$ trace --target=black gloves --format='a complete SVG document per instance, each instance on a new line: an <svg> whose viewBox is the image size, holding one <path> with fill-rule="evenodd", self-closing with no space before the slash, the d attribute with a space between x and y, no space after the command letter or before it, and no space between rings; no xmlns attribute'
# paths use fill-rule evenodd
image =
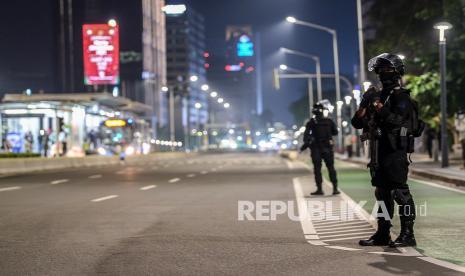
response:
<svg viewBox="0 0 465 276"><path fill-rule="evenodd" d="M363 94L362 99L360 104L360 108L367 108L374 99L375 98L378 96L378 92L376 88L375 87L371 87Z"/></svg>

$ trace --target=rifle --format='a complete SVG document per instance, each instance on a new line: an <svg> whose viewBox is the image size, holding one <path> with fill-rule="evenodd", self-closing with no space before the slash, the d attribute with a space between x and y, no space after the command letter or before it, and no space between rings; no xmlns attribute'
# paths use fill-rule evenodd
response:
<svg viewBox="0 0 465 276"><path fill-rule="evenodd" d="M380 127L376 124L375 116L376 112L373 103L380 100L380 93L377 91L373 91L369 99L369 104L367 108L367 115L369 119L368 122L368 129L365 129L363 133L359 136L362 143L369 140L369 148L370 162L366 165L370 170L371 178L375 177L376 172L379 167L379 139L382 134Z"/></svg>

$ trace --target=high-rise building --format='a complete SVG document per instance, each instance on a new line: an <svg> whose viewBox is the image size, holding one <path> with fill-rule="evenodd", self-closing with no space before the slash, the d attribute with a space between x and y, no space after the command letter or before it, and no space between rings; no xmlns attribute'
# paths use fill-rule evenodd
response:
<svg viewBox="0 0 465 276"><path fill-rule="evenodd" d="M146 114L147 119L151 121L153 130L166 128L168 124L168 110L167 99L161 92L162 88L166 83L166 39L165 16L162 10L165 0L144 0L132 1L106 0L88 0L84 1L74 1L75 10L74 21L76 32L81 33L77 28L81 28L82 24L106 23L110 19L115 19L119 26L120 38L120 84L114 87L108 86L98 87L98 91L105 90L110 92L116 87L120 95L146 104L152 107L153 111ZM82 58L81 60L82 43L75 47L75 52L78 74L76 78L79 79L82 87ZM94 91L95 87L86 87L87 91ZM81 40L78 36L75 40Z"/></svg>
<svg viewBox="0 0 465 276"><path fill-rule="evenodd" d="M201 90L200 85L206 83L206 68L205 58L209 56L205 51L205 34L204 17L190 7L184 8L183 4L165 9L166 13L167 49L167 77L168 85L174 89L175 96L176 132L176 140L186 142L187 137L191 136L192 130L197 129L198 130L203 129L208 120L208 94ZM189 82L189 78L194 75L198 77L198 81L194 83ZM196 108L196 103L200 104L200 108Z"/></svg>

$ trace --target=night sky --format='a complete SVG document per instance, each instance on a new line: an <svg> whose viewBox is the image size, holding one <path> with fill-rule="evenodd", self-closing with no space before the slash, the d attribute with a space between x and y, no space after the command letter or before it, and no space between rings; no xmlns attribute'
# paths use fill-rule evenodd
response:
<svg viewBox="0 0 465 276"><path fill-rule="evenodd" d="M284 62L295 68L314 72L314 62L290 56L285 57L277 53L281 46L319 55L322 60L322 73L333 73L332 43L331 36L327 33L289 24L284 21L286 16L293 15L300 19L335 28L338 32L341 68L341 74L353 79L354 67L358 62L358 49L356 15L356 0L190 0L174 0L167 3L187 3L205 16L206 24L207 50L215 54L223 54L225 50L225 27L229 24L251 24L256 32L260 32L262 37L263 74L264 94L264 107L273 111L276 120L289 124L293 123L293 118L288 109L291 102L306 94L306 81L286 80L282 82L280 91L275 91L272 86L271 69ZM36 31L45 29L51 16L52 7L48 7L52 1L29 1L29 8L22 10L22 2L10 1L2 4L0 23L5 27L0 30L0 68L6 75L0 75L0 90L10 91L7 87L17 84L5 82L10 78L7 72L13 72L17 66L22 66L21 70L32 76L37 83L28 83L33 87L42 87L47 91L51 89L42 83L50 83L50 75L43 72L53 72L52 65L46 60L51 58L53 46L53 30L43 33ZM334 98L334 81L329 79L323 82L323 89L328 98ZM17 46L12 51L12 45L19 45L23 47L19 52ZM342 93L348 93L347 89L341 84ZM38 15L33 12L40 7L42 12ZM26 67L22 64L31 64Z"/></svg>
<svg viewBox="0 0 465 276"><path fill-rule="evenodd" d="M272 84L271 69L281 63L285 63L295 68L314 72L314 63L307 60L289 56L285 57L277 53L280 47L286 47L314 54L320 56L323 73L333 73L332 42L331 36L327 33L289 24L283 21L287 15L292 15L304 21L309 21L336 29L338 33L340 66L341 74L353 79L354 73L354 66L358 64L358 44L355 0L210 0L195 0L179 1L175 0L167 3L187 3L205 16L207 43L208 50L214 53L224 49L224 35L226 24L249 24L262 35L263 78L264 86L265 108L271 109L275 115L275 119L288 124L293 123L293 118L288 109L289 103L303 96L306 91L305 81L287 80L282 82L280 91L273 90ZM329 79L323 82L323 90L330 99L334 98L334 81ZM343 96L348 92L346 87L342 82L341 89Z"/></svg>

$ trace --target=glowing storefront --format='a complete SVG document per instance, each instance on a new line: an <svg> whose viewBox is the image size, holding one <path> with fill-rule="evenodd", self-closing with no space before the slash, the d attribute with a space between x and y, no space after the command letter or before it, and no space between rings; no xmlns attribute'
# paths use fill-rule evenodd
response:
<svg viewBox="0 0 465 276"><path fill-rule="evenodd" d="M150 110L149 106L120 97L115 97L107 93L74 93L72 94L40 94L36 95L12 94L6 94L0 106L0 111L2 131L0 132L3 151L22 152L29 151L44 154L44 150L48 148L47 155L57 155L66 151L66 156L82 156L84 152L84 142L92 130L98 133L103 122L111 118L117 118L135 120L144 126L144 121L140 119L138 115ZM150 139L148 128L143 134L145 140Z"/></svg>

